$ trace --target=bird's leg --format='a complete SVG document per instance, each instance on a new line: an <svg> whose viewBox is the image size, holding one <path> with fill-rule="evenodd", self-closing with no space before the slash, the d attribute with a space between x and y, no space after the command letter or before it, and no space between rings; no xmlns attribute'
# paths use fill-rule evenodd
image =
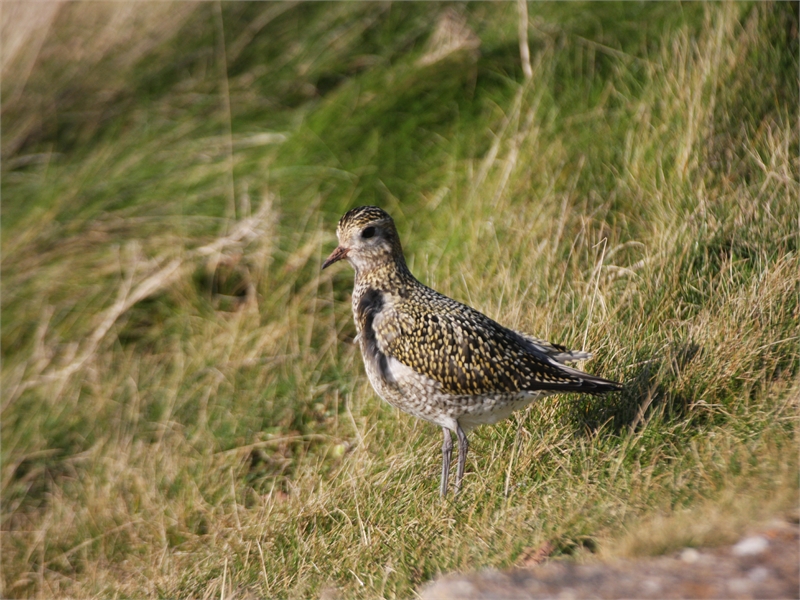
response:
<svg viewBox="0 0 800 600"><path fill-rule="evenodd" d="M464 472L468 447L468 443L466 435L460 425L458 423L456 431L458 439L458 456L457 473L455 485L455 495L460 492L462 480Z"/></svg>
<svg viewBox="0 0 800 600"><path fill-rule="evenodd" d="M443 460L440 489L440 495L444 497L447 491L450 465L453 446L450 430L442 426L443 435L444 439L442 448Z"/></svg>

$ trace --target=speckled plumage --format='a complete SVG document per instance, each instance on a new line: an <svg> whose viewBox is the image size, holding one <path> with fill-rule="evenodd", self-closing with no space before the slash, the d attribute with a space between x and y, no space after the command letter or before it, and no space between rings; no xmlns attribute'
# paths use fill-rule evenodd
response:
<svg viewBox="0 0 800 600"><path fill-rule="evenodd" d="M444 434L441 494L446 493L452 443L449 431L455 431L460 441L456 491L460 488L468 445L465 432L478 425L495 423L543 395L561 392L603 393L620 389L620 384L581 372L566 364L591 357L588 353L570 351L565 348L504 327L476 310L436 292L416 280L407 268L398 234L390 216L379 207L366 206L350 210L341 219L337 228L339 245L325 262L323 269L345 257L356 271L352 304L359 342L369 380L376 391L384 400L406 412L441 426Z"/></svg>

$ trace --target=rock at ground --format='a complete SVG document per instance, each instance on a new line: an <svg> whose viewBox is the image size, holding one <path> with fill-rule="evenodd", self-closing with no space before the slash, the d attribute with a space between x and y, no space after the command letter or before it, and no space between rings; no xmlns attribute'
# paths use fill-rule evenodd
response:
<svg viewBox="0 0 800 600"><path fill-rule="evenodd" d="M741 539L732 546L709 549L688 548L669 556L581 565L565 562L551 562L528 569L517 569L503 572L489 571L472 574L447 575L424 587L420 595L422 600L511 600L601 598L735 598L739 599L800 598L800 527L796 524L777 522Z"/></svg>

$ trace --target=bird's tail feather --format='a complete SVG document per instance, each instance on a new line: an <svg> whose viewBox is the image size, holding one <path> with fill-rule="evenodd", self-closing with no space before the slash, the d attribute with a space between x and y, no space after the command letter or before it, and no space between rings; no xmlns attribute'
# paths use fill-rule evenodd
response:
<svg viewBox="0 0 800 600"><path fill-rule="evenodd" d="M537 350L564 365L571 364L583 360L590 360L593 355L589 352L570 350L566 347L562 345L552 343L523 332L515 331L524 341L531 345Z"/></svg>

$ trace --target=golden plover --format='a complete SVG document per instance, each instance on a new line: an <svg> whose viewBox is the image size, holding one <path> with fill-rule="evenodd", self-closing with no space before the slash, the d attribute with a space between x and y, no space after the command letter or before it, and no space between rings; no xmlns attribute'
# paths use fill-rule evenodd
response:
<svg viewBox="0 0 800 600"><path fill-rule="evenodd" d="M584 373L565 364L591 357L588 353L574 351L504 327L483 314L420 283L407 268L398 234L390 214L375 206L362 206L349 211L340 220L337 228L338 246L322 265L323 269L345 258L356 269L352 305L359 342L368 377L375 391L388 403L404 411L441 427L444 437L440 494L446 495L453 444L450 431L456 432L459 447L455 489L460 491L468 447L466 432L479 425L496 423L542 396L562 392L599 394L621 389L620 384Z"/></svg>

